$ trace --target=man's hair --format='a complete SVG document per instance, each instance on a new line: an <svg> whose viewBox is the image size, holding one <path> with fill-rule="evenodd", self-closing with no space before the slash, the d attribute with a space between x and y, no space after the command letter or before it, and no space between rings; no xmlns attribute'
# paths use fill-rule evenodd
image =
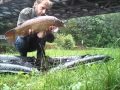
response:
<svg viewBox="0 0 120 90"><path fill-rule="evenodd" d="M34 3L33 7L38 4L39 4L43 2L47 2L47 3L49 6L50 8L53 4L54 3L50 0L36 0Z"/></svg>

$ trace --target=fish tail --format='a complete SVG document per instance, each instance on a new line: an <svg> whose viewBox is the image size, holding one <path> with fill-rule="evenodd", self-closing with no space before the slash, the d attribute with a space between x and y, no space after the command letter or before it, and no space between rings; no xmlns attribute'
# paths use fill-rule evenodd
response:
<svg viewBox="0 0 120 90"><path fill-rule="evenodd" d="M8 31L5 33L6 40L9 42L7 43L13 44L15 41L16 36L15 29L12 29Z"/></svg>

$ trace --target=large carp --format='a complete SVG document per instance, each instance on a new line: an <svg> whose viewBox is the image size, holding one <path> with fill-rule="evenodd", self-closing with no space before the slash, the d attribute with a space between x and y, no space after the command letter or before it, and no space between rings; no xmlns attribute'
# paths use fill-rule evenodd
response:
<svg viewBox="0 0 120 90"><path fill-rule="evenodd" d="M32 29L34 33L35 32L39 32L43 33L47 31L50 26L55 26L59 28L59 27L63 27L64 25L64 23L59 19L53 16L40 16L26 21L22 24L21 25L14 28L10 30L5 33L6 40L10 43L14 43L14 42L16 38L16 36L25 36L29 35L29 30Z"/></svg>

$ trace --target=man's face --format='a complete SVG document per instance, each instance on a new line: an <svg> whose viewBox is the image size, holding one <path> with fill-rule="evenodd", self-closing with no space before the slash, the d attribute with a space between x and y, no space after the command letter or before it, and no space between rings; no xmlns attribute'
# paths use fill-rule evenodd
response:
<svg viewBox="0 0 120 90"><path fill-rule="evenodd" d="M47 2L41 2L40 4L36 5L35 10L37 15L40 16L44 16L46 12L49 8L49 6Z"/></svg>

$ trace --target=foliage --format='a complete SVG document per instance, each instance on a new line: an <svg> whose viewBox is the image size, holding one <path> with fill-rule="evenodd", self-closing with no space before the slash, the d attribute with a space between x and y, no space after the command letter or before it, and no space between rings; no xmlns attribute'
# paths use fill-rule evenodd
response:
<svg viewBox="0 0 120 90"><path fill-rule="evenodd" d="M72 49L75 45L74 39L73 39L72 35L68 34L69 35L61 34L57 34L56 37L55 43L57 43L57 44L60 48L67 49Z"/></svg>
<svg viewBox="0 0 120 90"><path fill-rule="evenodd" d="M0 53L4 53L8 52L11 53L17 52L14 46L10 45L7 43L1 43L0 41Z"/></svg>
<svg viewBox="0 0 120 90"><path fill-rule="evenodd" d="M47 42L45 46L45 49L58 49L58 47L56 43L49 43Z"/></svg>
<svg viewBox="0 0 120 90"><path fill-rule="evenodd" d="M120 20L119 16L120 18L120 13L115 13L113 14L107 14L95 16L90 16L78 18L75 18L68 20L66 24L67 28L62 28L64 29L60 31L60 33L64 33L71 34L74 38L74 39L78 45L81 44L83 44L90 47L92 46L93 47L106 47L111 46L109 47L116 46L120 47Z"/></svg>

